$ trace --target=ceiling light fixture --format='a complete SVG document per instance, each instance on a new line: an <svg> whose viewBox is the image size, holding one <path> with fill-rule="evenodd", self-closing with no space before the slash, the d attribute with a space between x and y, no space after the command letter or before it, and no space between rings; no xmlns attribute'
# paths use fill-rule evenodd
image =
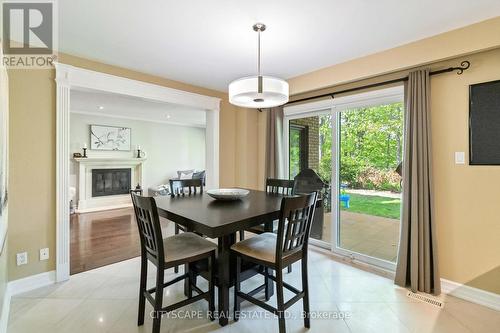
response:
<svg viewBox="0 0 500 333"><path fill-rule="evenodd" d="M258 33L258 59L257 76L244 77L231 82L228 89L229 93L229 100L231 104L243 107L252 108L267 108L282 105L288 102L289 98L289 85L285 80L278 78L267 76L263 76L261 70L261 45L260 38L261 32L265 31L266 27L264 23L256 23L252 29Z"/></svg>
<svg viewBox="0 0 500 333"><path fill-rule="evenodd" d="M102 106L97 107L100 109L98 110L103 110L105 108Z"/></svg>

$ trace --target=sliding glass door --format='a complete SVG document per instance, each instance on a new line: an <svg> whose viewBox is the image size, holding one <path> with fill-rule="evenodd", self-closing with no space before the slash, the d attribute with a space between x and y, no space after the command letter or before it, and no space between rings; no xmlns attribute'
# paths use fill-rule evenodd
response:
<svg viewBox="0 0 500 333"><path fill-rule="evenodd" d="M340 250L353 255L361 255L392 263L396 262L399 238L401 203L401 167L403 152L403 107L401 102L345 110L338 114L338 134L337 151L338 171L336 189L338 200L337 246Z"/></svg>
<svg viewBox="0 0 500 333"><path fill-rule="evenodd" d="M390 269L394 269L397 256L400 226L401 198L401 171L403 152L403 114L402 91L392 89L389 96L385 92L381 94L371 93L374 98L368 99L363 95L350 97L346 103L333 104L328 108L321 110L312 107L309 112L303 105L300 113L296 114L285 112L285 131L288 141L288 174L291 180L304 168L313 169L327 185L324 193L322 218L315 219L311 235L315 244L330 248L336 253Z"/></svg>

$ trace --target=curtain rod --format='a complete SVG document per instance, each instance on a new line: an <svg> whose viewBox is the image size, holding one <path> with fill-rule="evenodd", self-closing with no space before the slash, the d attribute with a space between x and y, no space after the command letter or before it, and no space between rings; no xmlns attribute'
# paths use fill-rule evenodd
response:
<svg viewBox="0 0 500 333"><path fill-rule="evenodd" d="M390 84L407 81L409 76L404 77L386 81L348 89L343 90L330 93L313 96L291 101L285 104L286 105L310 100L315 99L326 97L330 97L334 98L334 95L347 93L362 90L368 89ZM462 61L459 67L451 67L444 69L430 72L431 76L454 71L457 71L457 74L460 75L471 66L469 61Z"/></svg>

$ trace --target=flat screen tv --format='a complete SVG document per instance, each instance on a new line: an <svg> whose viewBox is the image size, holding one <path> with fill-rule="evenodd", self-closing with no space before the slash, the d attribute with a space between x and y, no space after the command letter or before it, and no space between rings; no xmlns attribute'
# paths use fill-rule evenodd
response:
<svg viewBox="0 0 500 333"><path fill-rule="evenodd" d="M500 165L500 80L470 85L469 92L469 165Z"/></svg>

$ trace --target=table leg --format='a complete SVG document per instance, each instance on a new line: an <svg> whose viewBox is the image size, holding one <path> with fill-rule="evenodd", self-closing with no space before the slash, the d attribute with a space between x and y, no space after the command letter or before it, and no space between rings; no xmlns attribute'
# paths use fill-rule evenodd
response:
<svg viewBox="0 0 500 333"><path fill-rule="evenodd" d="M273 281L269 278L266 277L265 286L266 284L265 297L267 301L268 299L274 295L274 285ZM274 226L274 225L273 221L269 222L264 223L264 230L267 232L273 232ZM270 269L264 268L268 271L267 272L266 276L269 275L273 275L273 271Z"/></svg>
<svg viewBox="0 0 500 333"><path fill-rule="evenodd" d="M191 297L192 295L192 289L189 283L190 281L190 279L185 279L184 282L184 295L187 297ZM184 267L184 272L185 274L189 273L189 264L185 264ZM193 231L187 228L189 227L183 227L185 228L185 232L191 232Z"/></svg>
<svg viewBox="0 0 500 333"><path fill-rule="evenodd" d="M231 265L230 249L231 245L235 243L235 234L222 236L218 240L218 256L217 260L218 270L218 299L219 325L224 326L228 324L229 314L230 313L229 304L230 295L229 292L231 279L230 269L234 265Z"/></svg>

